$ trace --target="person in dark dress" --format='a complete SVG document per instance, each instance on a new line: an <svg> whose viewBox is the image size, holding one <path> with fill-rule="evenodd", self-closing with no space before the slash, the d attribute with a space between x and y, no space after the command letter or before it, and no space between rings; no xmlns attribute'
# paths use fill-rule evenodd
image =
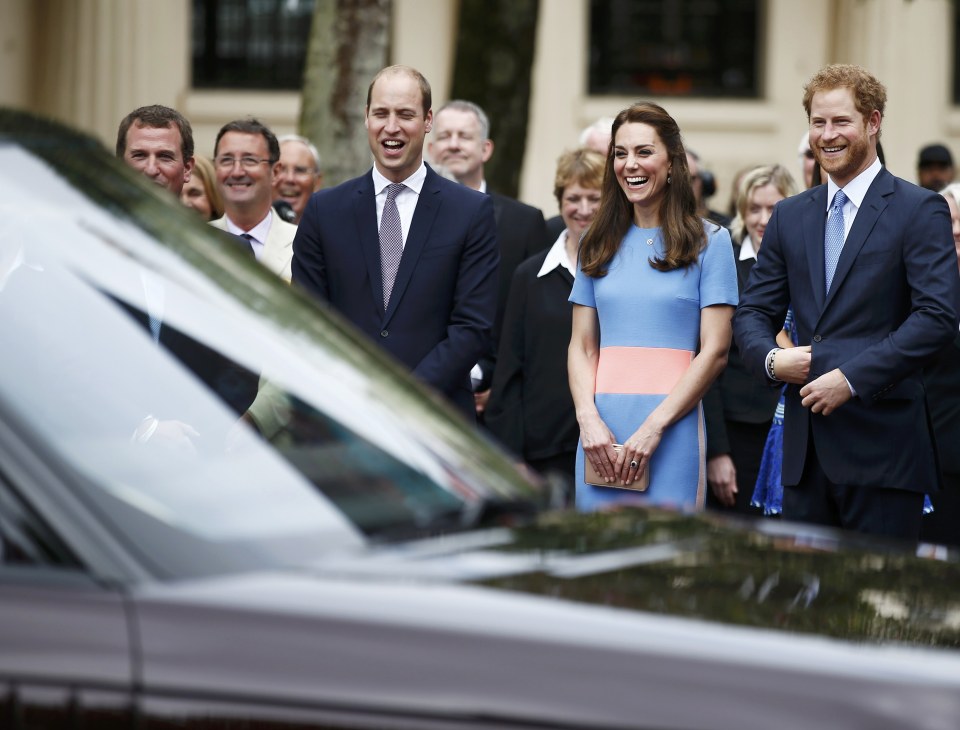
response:
<svg viewBox="0 0 960 730"><path fill-rule="evenodd" d="M560 156L555 179L555 191L565 228L550 248L525 260L514 273L504 317L495 373L486 417L487 426L500 441L542 474L556 473L566 481L570 490L579 431L567 382L566 356L571 334L571 304L567 302L573 282L580 236L590 224L599 205L605 157L594 150L579 149Z"/></svg>

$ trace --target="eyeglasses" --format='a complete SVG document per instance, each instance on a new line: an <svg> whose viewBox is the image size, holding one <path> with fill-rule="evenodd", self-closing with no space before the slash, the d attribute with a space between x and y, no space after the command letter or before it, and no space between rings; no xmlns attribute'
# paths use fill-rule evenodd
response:
<svg viewBox="0 0 960 730"><path fill-rule="evenodd" d="M259 164L272 162L269 158L258 158L251 156L244 156L238 159L232 156L224 156L216 158L215 163L216 167L223 170L229 170L233 168L238 161L244 170L250 170L255 169Z"/></svg>
<svg viewBox="0 0 960 730"><path fill-rule="evenodd" d="M294 166L295 167L281 166L280 171L280 175L291 174L297 177L301 177L312 176L316 173L316 169L312 167Z"/></svg>

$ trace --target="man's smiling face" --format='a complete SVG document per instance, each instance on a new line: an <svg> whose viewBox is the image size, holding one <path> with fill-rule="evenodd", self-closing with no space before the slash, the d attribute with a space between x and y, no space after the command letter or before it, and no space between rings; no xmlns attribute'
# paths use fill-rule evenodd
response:
<svg viewBox="0 0 960 730"><path fill-rule="evenodd" d="M410 75L401 71L395 71L381 76L375 83L371 91L370 103L367 109L365 125L368 132L368 140L378 171L393 182L402 182L421 166L425 135L430 131L432 123L432 110L424 113L422 93L416 80Z"/></svg>
<svg viewBox="0 0 960 730"><path fill-rule="evenodd" d="M876 137L879 132L881 115L879 111L874 111L866 118L857 110L852 90L844 86L814 93L810 107L810 145L822 170L826 172L838 186L843 187L871 164L876 156Z"/></svg>

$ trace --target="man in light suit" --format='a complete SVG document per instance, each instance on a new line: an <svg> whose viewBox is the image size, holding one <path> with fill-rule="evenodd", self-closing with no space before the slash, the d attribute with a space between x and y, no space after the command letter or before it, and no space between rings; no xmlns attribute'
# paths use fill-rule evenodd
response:
<svg viewBox="0 0 960 730"><path fill-rule="evenodd" d="M270 129L255 119L231 121L220 129L215 142L214 163L218 183L224 202L225 215L210 224L241 237L247 241L258 261L286 281L291 281L292 244L297 227L279 218L272 208L274 178L279 172L279 143Z"/></svg>
<svg viewBox="0 0 960 730"><path fill-rule="evenodd" d="M477 104L462 100L453 100L440 107L434 116L433 135L428 147L431 158L462 184L491 196L496 220L500 259L497 308L490 351L483 356L473 371L475 400L478 416L482 418L489 397L503 317L513 275L518 265L545 247L545 224L542 212L538 209L488 189L483 167L493 154L494 144L489 135L490 125L487 115Z"/></svg>
<svg viewBox="0 0 960 730"><path fill-rule="evenodd" d="M365 124L374 161L374 169L360 177L314 194L306 207L294 244L293 281L317 298L327 302L424 381L448 397L471 421L475 420L470 369L488 349L496 309L498 257L495 220L490 197L441 177L423 162L423 142L433 123L430 85L416 69L394 65L379 72L368 89Z"/></svg>
<svg viewBox="0 0 960 730"><path fill-rule="evenodd" d="M938 350L957 336L960 287L948 208L944 198L891 175L880 163L876 151L887 94L881 82L858 66L832 65L820 70L805 87L804 102L810 124L810 144L822 169L829 176L826 183L779 202L767 226L758 258L734 319L735 336L747 367L770 383L787 382L782 479L784 518L918 540L924 492L940 488L937 462L919 370ZM792 306L801 347L779 350L773 339Z"/></svg>

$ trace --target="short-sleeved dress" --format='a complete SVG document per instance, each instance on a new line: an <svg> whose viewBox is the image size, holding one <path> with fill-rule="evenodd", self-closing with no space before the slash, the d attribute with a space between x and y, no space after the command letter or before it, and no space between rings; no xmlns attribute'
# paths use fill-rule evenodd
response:
<svg viewBox="0 0 960 730"><path fill-rule="evenodd" d="M619 250L610 263L606 277L587 277L578 270L569 301L597 309L600 333L600 350L594 397L600 415L619 443L628 439L670 392L693 360L699 344L701 309L714 304L736 305L738 301L736 269L728 230L704 221L709 241L695 266L666 272L653 269L648 261L664 254L660 228L642 229L632 225ZM590 512L616 502L637 501L688 510L703 509L706 488L705 439L702 409L699 404L666 431L650 462L650 487L645 493L586 485L583 478L584 458L582 443L578 445L576 468L576 509Z"/></svg>

